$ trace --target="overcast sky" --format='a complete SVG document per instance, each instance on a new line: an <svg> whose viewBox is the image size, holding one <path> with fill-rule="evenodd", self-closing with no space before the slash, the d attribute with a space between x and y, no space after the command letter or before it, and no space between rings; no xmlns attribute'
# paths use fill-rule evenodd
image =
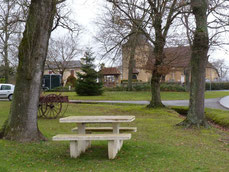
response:
<svg viewBox="0 0 229 172"><path fill-rule="evenodd" d="M96 26L94 22L98 16L102 14L103 10L103 7L105 0L68 0L67 2L69 6L72 10L72 14L77 21L82 27L83 28L81 36L81 47L89 46L90 47L96 47L96 43L94 42L93 37L96 33ZM229 66L229 48L228 46L228 51L224 51L218 48L217 47L214 51L210 51L210 61L213 59L225 59L228 66ZM227 42L229 42L229 35L225 35L225 39L228 40ZM52 35L59 35L59 30ZM96 48L93 50L96 51Z"/></svg>

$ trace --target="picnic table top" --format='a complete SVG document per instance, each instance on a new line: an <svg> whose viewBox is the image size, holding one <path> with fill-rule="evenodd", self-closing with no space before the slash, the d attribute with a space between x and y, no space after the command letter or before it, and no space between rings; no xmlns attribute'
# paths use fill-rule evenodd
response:
<svg viewBox="0 0 229 172"><path fill-rule="evenodd" d="M59 122L62 123L116 123L127 122L131 122L135 120L135 116L70 116L68 117L60 118Z"/></svg>

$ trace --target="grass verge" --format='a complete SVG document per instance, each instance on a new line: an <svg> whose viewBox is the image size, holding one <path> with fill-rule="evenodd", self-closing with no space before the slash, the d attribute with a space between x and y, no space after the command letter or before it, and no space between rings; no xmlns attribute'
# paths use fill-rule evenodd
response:
<svg viewBox="0 0 229 172"><path fill-rule="evenodd" d="M208 120L222 127L228 128L229 130L229 112L227 111L215 109L205 108L205 113L207 120ZM185 116L186 114L187 116L188 111L188 107L181 107L173 106L172 109L173 109L179 113L180 114Z"/></svg>
<svg viewBox="0 0 229 172"><path fill-rule="evenodd" d="M64 92L61 94L68 96L70 100L112 100L129 101L127 100L136 101L149 101L151 97L151 93L149 92L140 92L132 91L134 92L120 91L111 91L107 92L104 92L103 95L99 96L79 96L74 92ZM161 92L162 101L163 100L185 100L189 99L189 93L187 92ZM229 90L228 92L218 91L208 91L206 92L205 93L205 97L206 99L213 98L217 98L227 96L229 95ZM45 94L50 94L53 92L48 92ZM53 93L60 94L56 92L55 92Z"/></svg>
<svg viewBox="0 0 229 172"><path fill-rule="evenodd" d="M107 160L107 142L103 141L92 142L92 148L75 160L69 157L69 142L55 142L51 141L51 137L57 134L66 133L71 133L71 128L76 126L73 124L60 124L58 119L47 120L45 119L38 119L40 131L50 140L45 142L23 144L11 141L4 140L0 140L0 171L9 172L19 171L28 172L34 171L38 172L51 171L64 171L68 172L83 171L103 172L112 171L118 171L122 172L131 171L154 171L195 172L218 171L227 172L229 169L229 145L219 141L228 136L228 132L219 130L215 128L207 129L184 129L180 127L175 127L175 125L183 120L176 112L170 109L157 109L151 110L139 105L129 105L85 104L70 104L65 116L74 115L135 115L137 119L133 122L122 126L136 126L138 131L132 134L132 139L125 142L123 147L115 160ZM9 114L10 102L0 102L0 127Z"/></svg>

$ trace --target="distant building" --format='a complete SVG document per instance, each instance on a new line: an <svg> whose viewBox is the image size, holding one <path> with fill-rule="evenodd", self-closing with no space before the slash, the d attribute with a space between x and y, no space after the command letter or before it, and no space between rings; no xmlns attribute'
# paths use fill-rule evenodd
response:
<svg viewBox="0 0 229 172"><path fill-rule="evenodd" d="M100 71L100 72L104 86L107 87L113 87L117 85L118 84L120 84L121 80L120 76L121 74L120 69L119 71L118 67L111 67L105 68L107 67L102 67Z"/></svg>
<svg viewBox="0 0 229 172"><path fill-rule="evenodd" d="M185 71L189 70L190 75L190 68L191 52L190 47L186 46L181 47L175 47L165 48L165 55L166 57L164 61L164 65L161 72L164 72L164 76L162 78L163 81L168 82L181 82L181 83L185 82ZM153 46L149 43L144 35L138 35L137 46L135 52L135 66L134 70L133 77L139 81L146 82L150 82L151 76L151 70L148 69L149 66L153 66L155 62L155 58L153 56ZM131 41L127 41L127 43L123 45L122 50L122 80L128 80L129 59L130 55ZM208 62L206 69L206 80L211 81L216 81L219 77L218 72L211 63Z"/></svg>
<svg viewBox="0 0 229 172"><path fill-rule="evenodd" d="M71 74L77 78L76 72L82 72L80 68L81 68L81 62L78 60L74 60L76 61L66 61L62 62L58 61L58 62L51 61L47 61L45 65L44 75L49 74L61 74L62 76L62 81L65 86L67 79Z"/></svg>

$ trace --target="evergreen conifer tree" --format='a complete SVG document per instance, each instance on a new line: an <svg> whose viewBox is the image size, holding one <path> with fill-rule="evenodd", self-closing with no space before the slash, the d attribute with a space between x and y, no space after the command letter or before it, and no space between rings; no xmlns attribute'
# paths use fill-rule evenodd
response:
<svg viewBox="0 0 229 172"><path fill-rule="evenodd" d="M98 80L98 72L95 71L93 63L95 58L93 56L93 52L89 49L85 52L85 56L86 57L82 58L81 67L82 73L77 72L78 80L77 78L75 89L77 94L81 96L88 96L101 95L103 92L102 88L103 86L101 82L97 82Z"/></svg>

